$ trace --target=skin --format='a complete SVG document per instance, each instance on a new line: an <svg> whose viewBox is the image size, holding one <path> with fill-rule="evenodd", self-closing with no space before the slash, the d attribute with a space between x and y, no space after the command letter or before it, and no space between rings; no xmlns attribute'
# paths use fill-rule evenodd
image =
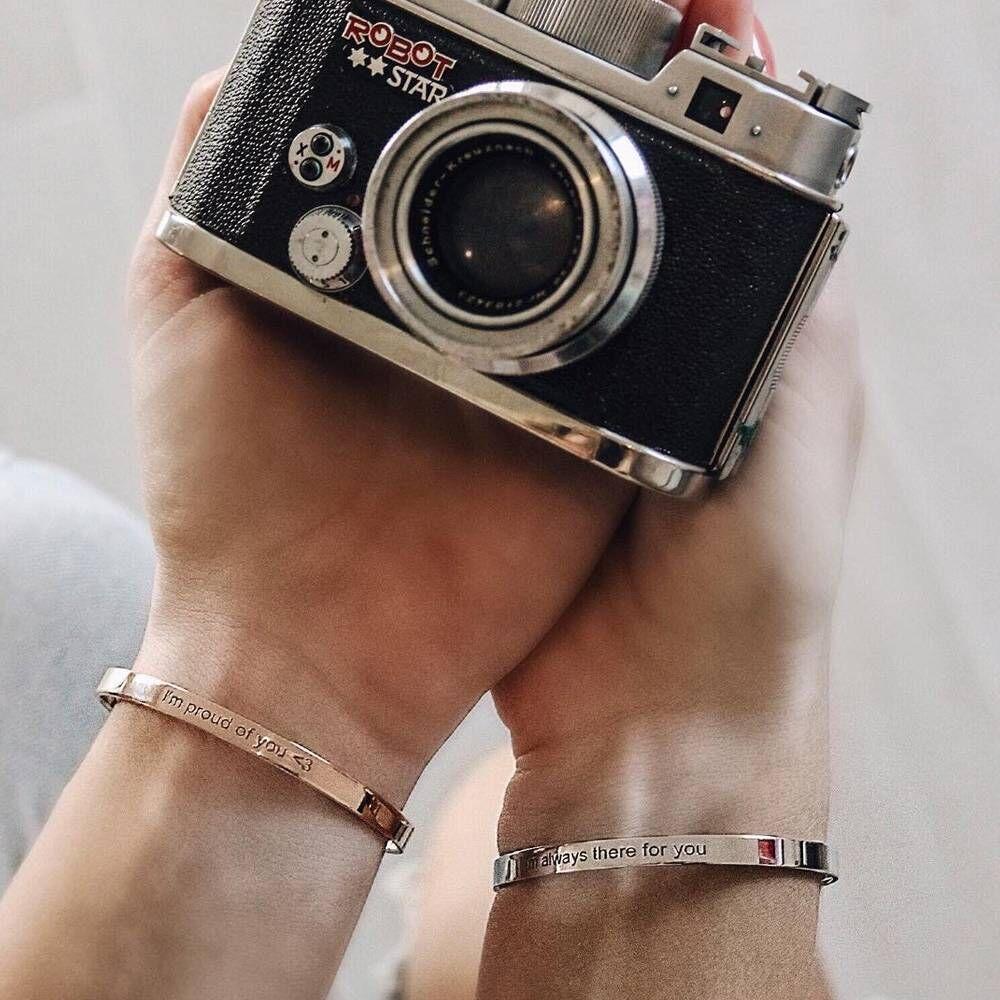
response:
<svg viewBox="0 0 1000 1000"><path fill-rule="evenodd" d="M499 826L501 847L614 832L763 827L819 835L825 822L825 644L856 448L857 386L853 332L838 295L830 296L798 346L755 453L738 481L697 507L643 494L205 275L156 244L151 228L220 78L215 74L193 90L131 272L129 312L145 501L159 555L148 631L136 668L193 688L323 754L401 803L429 758L483 691L493 688L518 758ZM24 997L109 997L322 997L339 962L380 859L379 844L365 828L285 777L170 720L125 705L116 709L0 906L0 993ZM814 987L815 884L799 880L644 873L641 877L521 887L498 896L487 933L480 996L617 996L637 968L671 983L671 996L803 996ZM747 41L754 15L745 1L692 3L686 28L708 19ZM636 950L635 942L669 937L685 947ZM684 934L711 938L710 958Z"/></svg>
<svg viewBox="0 0 1000 1000"><path fill-rule="evenodd" d="M480 696L540 641L587 579L633 494L627 486L215 280L164 249L152 236L167 193L222 77L217 72L194 86L131 270L128 304L145 503L159 558L149 624L135 670L171 679L318 750L395 802L404 803L425 763ZM381 860L380 844L367 829L305 788L200 734L132 706L117 707L0 905L0 993L21 998L88 997L100 982L103 997L200 998L256 997L325 996Z"/></svg>
<svg viewBox="0 0 1000 1000"><path fill-rule="evenodd" d="M494 689L498 708L511 729L522 772L557 760L562 752L578 755L582 746L608 747L642 741L634 734L656 734L662 726L722 724L726 731L764 740L775 729L786 734L795 719L807 731L825 714L825 672L798 672L800 660L823 664L863 421L863 391L859 371L857 328L843 274L838 270L792 352L760 435L739 476L715 489L702 503L679 504L647 491L638 494L594 573L572 607L529 658ZM715 18L731 32L748 31L754 20L748 4L692 4L687 23Z"/></svg>
<svg viewBox="0 0 1000 1000"><path fill-rule="evenodd" d="M239 692L254 707L271 703L278 689L283 719L291 718L307 738L320 740L332 717L385 746L415 774L477 699L542 639L582 586L631 500L632 489L362 352L216 282L157 244L151 229L165 202L162 190L137 253L130 286L131 326L135 333L135 387L146 503L160 559L146 650L208 640L232 648ZM215 73L198 84L189 100L163 185L166 190L221 78ZM294 677L294 691L238 654L268 647ZM230 684L213 662L210 677L188 678L199 683Z"/></svg>

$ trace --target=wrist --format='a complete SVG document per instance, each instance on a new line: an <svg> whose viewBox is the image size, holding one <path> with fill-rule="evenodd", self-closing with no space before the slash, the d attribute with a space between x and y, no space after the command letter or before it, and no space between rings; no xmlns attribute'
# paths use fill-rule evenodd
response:
<svg viewBox="0 0 1000 1000"><path fill-rule="evenodd" d="M383 844L366 827L308 787L258 760L176 720L127 703L117 705L66 791L0 907L0 980L36 986L14 992L42 996L90 996L96 982L103 982L102 997L176 997L275 997L324 995L382 858Z"/></svg>
<svg viewBox="0 0 1000 1000"><path fill-rule="evenodd" d="M816 747L805 747L792 741L706 730L700 726L674 727L668 737L657 731L636 728L615 747L604 741L586 743L576 749L522 757L508 788L499 828L499 847L502 852L530 846L590 839L695 833L768 834L823 840L827 829L828 787L825 753Z"/></svg>
<svg viewBox="0 0 1000 1000"><path fill-rule="evenodd" d="M531 953L538 940L546 940L546 970L561 969L573 986L564 990L565 996L618 997L628 992L638 962L658 981L691 983L691 996L718 996L719 980L711 970L727 969L727 996L771 996L780 988L802 998L826 996L814 950L820 886L818 879L778 869L694 866L575 872L503 888L497 895L490 920L495 946L488 938L481 981L513 977L506 955ZM825 740L787 740L764 728L755 733L671 717L622 726L627 735L612 740L597 734L573 747L548 745L521 756L507 792L498 830L499 851L616 837L697 834L773 834L825 841L826 819ZM503 996L534 996L528 976L520 991L506 983ZM581 959L580 940L603 961L591 964ZM811 760L798 758L804 746Z"/></svg>
<svg viewBox="0 0 1000 1000"><path fill-rule="evenodd" d="M318 663L304 647L253 621L200 613L192 609L181 612L154 605L143 643L132 669L182 687L211 700L288 739L305 746L329 760L339 770L374 789L401 808L426 762L421 751L394 737L394 732L375 704L340 684L332 664ZM247 758L251 767L269 769L263 763ZM172 727L186 729L183 723L169 722Z"/></svg>
<svg viewBox="0 0 1000 1000"><path fill-rule="evenodd" d="M632 667L618 654L615 667L630 679L645 671L649 674L644 691L608 678L602 695L585 701L579 698L555 725L540 726L530 714L524 726L516 724L524 714L505 712L512 726L517 769L508 791L500 825L500 850L604 837L694 833L765 833L820 840L825 838L828 813L828 736L825 638L788 647L772 645L753 653L749 643L724 654L701 651L686 658L673 648L669 662ZM588 674L587 664L574 659L573 669Z"/></svg>

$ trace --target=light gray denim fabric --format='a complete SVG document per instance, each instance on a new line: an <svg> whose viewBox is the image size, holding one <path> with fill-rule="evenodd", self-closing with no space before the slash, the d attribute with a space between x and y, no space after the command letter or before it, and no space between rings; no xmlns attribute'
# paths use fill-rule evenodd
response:
<svg viewBox="0 0 1000 1000"><path fill-rule="evenodd" d="M71 474L0 451L0 887L10 879L45 821L59 793L86 752L105 715L92 692L105 665L132 663L142 636L152 584L154 557L148 532L138 519Z"/></svg>

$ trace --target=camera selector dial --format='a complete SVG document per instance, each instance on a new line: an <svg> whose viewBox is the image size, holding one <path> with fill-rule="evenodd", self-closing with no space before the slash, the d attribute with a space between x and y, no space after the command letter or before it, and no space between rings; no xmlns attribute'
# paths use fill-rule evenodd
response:
<svg viewBox="0 0 1000 1000"><path fill-rule="evenodd" d="M301 131L293 140L288 151L288 165L293 175L300 184L317 191L348 182L353 177L357 164L357 151L353 140L343 129L328 125L316 125Z"/></svg>
<svg viewBox="0 0 1000 1000"><path fill-rule="evenodd" d="M360 217L342 206L322 206L304 215L293 228L289 242L289 258L294 271L310 286L331 293L341 292L355 284L366 272L362 235L362 223Z"/></svg>
<svg viewBox="0 0 1000 1000"><path fill-rule="evenodd" d="M662 66L682 19L679 10L662 0L510 0L505 12L511 17L608 62L646 78L651 78Z"/></svg>

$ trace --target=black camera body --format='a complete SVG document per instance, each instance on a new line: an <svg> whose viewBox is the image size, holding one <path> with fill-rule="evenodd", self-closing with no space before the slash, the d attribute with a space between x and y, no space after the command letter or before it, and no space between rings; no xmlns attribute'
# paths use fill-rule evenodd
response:
<svg viewBox="0 0 1000 1000"><path fill-rule="evenodd" d="M691 45L663 64L680 18L661 0L613 0L622 27L609 32L606 0L262 0L178 182L158 235L168 246L218 274L589 460L653 489L684 496L733 471L755 434L782 364L846 237L836 194L854 165L865 101L808 77L802 93L767 78L761 59L732 60L733 40L706 24Z"/></svg>

